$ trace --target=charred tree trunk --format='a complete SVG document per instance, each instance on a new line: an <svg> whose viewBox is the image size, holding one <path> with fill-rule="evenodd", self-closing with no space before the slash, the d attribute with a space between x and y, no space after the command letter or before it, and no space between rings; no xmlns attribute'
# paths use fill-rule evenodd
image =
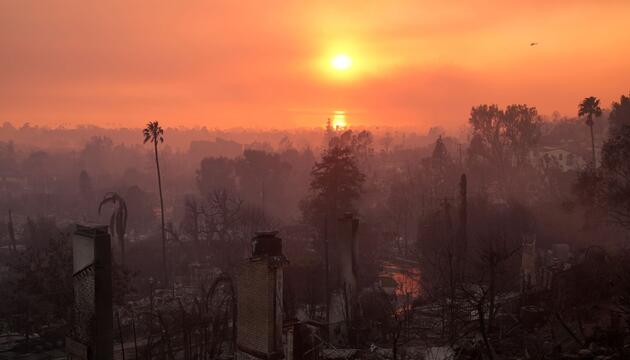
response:
<svg viewBox="0 0 630 360"><path fill-rule="evenodd" d="M17 246L15 233L14 226L12 218L12 213L10 209L8 212L9 217L9 221L7 225L8 227L8 234L10 239L12 250L13 252L17 251Z"/></svg>
<svg viewBox="0 0 630 360"><path fill-rule="evenodd" d="M592 157L593 169L597 168L596 167L596 156L594 142L594 132L593 127L592 116L593 115L589 114L589 123L590 133L592 145Z"/></svg>
<svg viewBox="0 0 630 360"><path fill-rule="evenodd" d="M484 308L485 304L483 297L477 304L478 318L480 330L482 337L487 357L490 360L494 360L494 351L489 339L489 326L486 325Z"/></svg>
<svg viewBox="0 0 630 360"><path fill-rule="evenodd" d="M459 222L459 232L458 236L460 253L458 261L459 263L459 275L460 279L465 276L467 257L468 257L467 250L467 224L468 220L467 211L467 179L466 174L462 174L460 180L460 193Z"/></svg>

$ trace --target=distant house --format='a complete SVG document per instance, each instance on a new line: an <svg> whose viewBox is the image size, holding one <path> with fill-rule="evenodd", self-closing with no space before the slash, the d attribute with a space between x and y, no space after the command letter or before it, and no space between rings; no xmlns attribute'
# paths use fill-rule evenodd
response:
<svg viewBox="0 0 630 360"><path fill-rule="evenodd" d="M543 166L558 166L563 172L580 170L586 166L587 162L582 156L572 151L563 148L555 147L542 147L538 153L539 163Z"/></svg>

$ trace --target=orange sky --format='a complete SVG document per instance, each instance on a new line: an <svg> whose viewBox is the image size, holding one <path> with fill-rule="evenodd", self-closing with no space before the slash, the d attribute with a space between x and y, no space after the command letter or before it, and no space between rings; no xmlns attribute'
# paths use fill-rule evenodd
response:
<svg viewBox="0 0 630 360"><path fill-rule="evenodd" d="M247 127L278 128L322 125L334 110L346 110L350 124L458 127L466 121L471 106L480 103L528 103L547 115L556 110L574 116L580 98L592 95L600 97L604 106L630 90L630 1L541 0L429 1L419 0L285 1L201 1L111 0L103 1L1 0L0 5L0 120L53 126L91 123L103 126L140 126L154 118L169 126ZM352 58L353 67L343 74L332 72L328 63L335 53L346 53Z"/></svg>

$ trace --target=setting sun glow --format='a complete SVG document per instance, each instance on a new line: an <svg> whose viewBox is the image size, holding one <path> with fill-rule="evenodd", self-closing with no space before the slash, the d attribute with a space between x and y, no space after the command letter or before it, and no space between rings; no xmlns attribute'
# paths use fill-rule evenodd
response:
<svg viewBox="0 0 630 360"><path fill-rule="evenodd" d="M352 65L352 60L348 55L344 54L339 54L335 56L334 56L331 61L331 66L336 70L341 71L345 71L349 69Z"/></svg>
<svg viewBox="0 0 630 360"><path fill-rule="evenodd" d="M630 17L630 0L528 1L485 0L481 1L355 1L244 1L189 1L184 5L174 1L135 0L84 1L0 0L0 137L8 132L1 127L5 121L18 121L48 127L90 125L109 127L143 127L148 119L173 120L168 126L223 128L251 127L262 128L321 127L335 109L345 108L351 126L411 126L422 132L436 125L457 132L468 123L471 107L485 101L499 104L526 103L547 116L557 110L562 116L576 117L576 100L596 95L606 107L629 91L630 75L630 32L625 24Z"/></svg>
<svg viewBox="0 0 630 360"><path fill-rule="evenodd" d="M344 111L335 111L334 114L333 118L332 125L335 130L342 130L346 128L347 127L347 123L346 116Z"/></svg>

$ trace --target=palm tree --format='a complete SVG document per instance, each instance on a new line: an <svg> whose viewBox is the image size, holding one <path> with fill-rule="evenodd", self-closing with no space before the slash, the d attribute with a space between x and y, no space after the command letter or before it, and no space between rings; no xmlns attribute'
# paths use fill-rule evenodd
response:
<svg viewBox="0 0 630 360"><path fill-rule="evenodd" d="M595 97L591 96L584 99L579 105L579 109L578 116L587 116L586 124L590 127L590 131L592 143L592 160L593 168L596 168L596 159L594 143L593 123L593 117L599 117L602 115L602 111L598 104L600 100Z"/></svg>
<svg viewBox="0 0 630 360"><path fill-rule="evenodd" d="M103 206L109 203L113 203L113 211L110 218L110 224L109 228L111 236L115 236L118 241L121 251L121 262L124 267L125 263L125 237L128 213L125 200L116 192L107 192L99 205L98 210L99 216Z"/></svg>
<svg viewBox="0 0 630 360"><path fill-rule="evenodd" d="M162 255L163 277L163 286L168 286L168 279L166 265L166 245L165 226L164 207L159 160L158 153L158 143L162 143L164 140L163 136L164 132L157 121L149 122L143 132L145 144L150 141L154 146L155 157L159 190L161 213L161 224L162 246Z"/></svg>

